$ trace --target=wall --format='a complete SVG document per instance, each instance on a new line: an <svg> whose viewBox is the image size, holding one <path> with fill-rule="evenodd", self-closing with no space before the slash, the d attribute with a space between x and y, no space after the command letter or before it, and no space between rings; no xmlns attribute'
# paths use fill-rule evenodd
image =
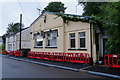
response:
<svg viewBox="0 0 120 80"><path fill-rule="evenodd" d="M32 35L30 34L31 28L32 27L30 27L26 29L21 32L22 33L21 36L21 48L24 49L30 49L31 43L30 43ZM18 51L19 49L19 43L20 37L20 33L17 33L16 36L16 47Z"/></svg>
<svg viewBox="0 0 120 80"><path fill-rule="evenodd" d="M57 15L46 13L45 13L37 19L33 24L32 22L31 29L32 34L31 43L31 51L42 52L57 52L72 53L89 53L90 57L91 55L91 44L90 27L90 23L82 22L81 21L77 22L69 21L66 23L64 23L62 18L57 16ZM46 46L46 38L43 39L43 47L41 48L37 48L36 49L34 40L33 35L36 34L38 32L42 31L47 32L45 31L50 31L50 29L53 30L53 29L57 29L58 31L57 44L57 48L45 48ZM80 49L79 46L79 32L85 32L86 38L86 48L84 49ZM96 60L96 49L95 36L95 32L93 28L91 28L92 30L92 56L95 63ZM70 50L70 39L69 34L71 33L75 33L75 42L76 42L75 44L76 46L74 50ZM45 18L46 15L46 22L44 22Z"/></svg>
<svg viewBox="0 0 120 80"><path fill-rule="evenodd" d="M18 31L18 33L11 35L7 36L6 39L6 50L10 51L9 50L11 51L14 50L14 51L19 50L19 44L20 34ZM31 33L30 35L31 28L28 28L24 30L20 33L22 34L21 41L21 47L24 49L30 49L31 44L30 43L31 37Z"/></svg>
<svg viewBox="0 0 120 80"><path fill-rule="evenodd" d="M16 36L14 35L12 35L6 38L6 50L9 50L7 51L12 50L16 50L15 42L16 40Z"/></svg>
<svg viewBox="0 0 120 80"><path fill-rule="evenodd" d="M31 44L32 42L31 51L46 52L61 52L72 53L70 52L75 53L89 53L90 55L90 48L91 50L90 45L90 24L85 22L74 22L70 21L67 23L65 25L61 17L57 17L56 15L52 14L47 14L48 13L44 14L45 15L40 17L42 18L40 18L31 25L32 27L32 33L33 31L32 35ZM43 48L33 48L35 47L34 44L35 43L33 37L34 34L38 32L43 31L49 30L52 29L58 29L59 38L58 36L57 39L57 48L45 48L46 46L46 40L44 37L43 42ZM79 32L83 32L84 30L86 33L86 49L88 50L68 50L70 47L69 33L75 33L76 37L76 49L79 49L79 41L78 34ZM44 23L44 16L46 15L46 23Z"/></svg>
<svg viewBox="0 0 120 80"><path fill-rule="evenodd" d="M90 48L91 50L90 45L90 24L88 23L82 22L78 21L80 22L75 22L69 21L68 24L65 25L65 43L66 41L65 46L65 52L70 53L89 53L90 55ZM86 38L86 49L88 50L83 49L79 50L67 50L70 49L70 39L69 34L71 33L75 33L75 39L76 45L75 43L76 47L75 49L79 49L79 32L85 32Z"/></svg>
<svg viewBox="0 0 120 80"><path fill-rule="evenodd" d="M52 14L45 14L42 16L40 16L42 17L38 19L35 23L31 25L32 29L32 37L31 41L32 45L31 47L31 51L46 52L63 52L64 48L62 47L64 46L63 41L64 41L63 38L64 34L63 29L63 22L62 18ZM46 38L43 39L43 48L33 48L35 47L34 42L35 44L33 37L34 34L38 32L42 31L46 32L44 31L49 31L50 29L53 30L57 29L58 31L57 44L57 48L45 48L46 46ZM44 23L45 16L46 16L46 23Z"/></svg>

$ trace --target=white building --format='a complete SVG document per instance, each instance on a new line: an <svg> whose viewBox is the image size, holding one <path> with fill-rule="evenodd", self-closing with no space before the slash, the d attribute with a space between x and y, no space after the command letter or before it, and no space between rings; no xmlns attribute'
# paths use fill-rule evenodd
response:
<svg viewBox="0 0 120 80"><path fill-rule="evenodd" d="M20 34L20 32L16 32L12 34L8 34L6 37L6 50L8 51L12 51L13 50L14 51L19 50ZM31 37L30 30L31 32L31 27L26 27L28 28L24 28L21 32L21 49L30 49L30 45L31 47L30 43Z"/></svg>

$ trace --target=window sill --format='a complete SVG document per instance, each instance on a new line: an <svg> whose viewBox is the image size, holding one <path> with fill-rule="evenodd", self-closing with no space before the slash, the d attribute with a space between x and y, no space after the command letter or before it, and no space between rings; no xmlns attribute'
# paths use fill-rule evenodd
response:
<svg viewBox="0 0 120 80"><path fill-rule="evenodd" d="M44 47L47 48L58 48L56 47Z"/></svg>
<svg viewBox="0 0 120 80"><path fill-rule="evenodd" d="M36 48L44 48L42 47L33 47Z"/></svg>
<svg viewBox="0 0 120 80"><path fill-rule="evenodd" d="M75 49L69 48L71 49L67 49L70 50L77 50Z"/></svg>
<svg viewBox="0 0 120 80"><path fill-rule="evenodd" d="M87 51L87 49L76 49L78 50L82 50Z"/></svg>

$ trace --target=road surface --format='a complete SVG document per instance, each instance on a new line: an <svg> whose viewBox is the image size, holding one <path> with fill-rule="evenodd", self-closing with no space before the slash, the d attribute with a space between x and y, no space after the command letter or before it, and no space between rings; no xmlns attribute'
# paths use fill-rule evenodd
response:
<svg viewBox="0 0 120 80"><path fill-rule="evenodd" d="M8 55L2 55L2 78L102 78L100 79L105 78L107 77L100 76L89 74L85 72L80 72L80 71L78 72L67 70L56 68L44 66L32 63L20 61L12 59L10 59Z"/></svg>

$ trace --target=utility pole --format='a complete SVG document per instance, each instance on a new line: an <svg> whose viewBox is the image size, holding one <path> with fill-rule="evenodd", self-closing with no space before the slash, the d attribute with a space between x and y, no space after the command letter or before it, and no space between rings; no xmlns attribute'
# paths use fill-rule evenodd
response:
<svg viewBox="0 0 120 80"><path fill-rule="evenodd" d="M22 14L20 14L20 36L19 47L20 52L21 50L21 34L22 28L21 30L22 26Z"/></svg>

